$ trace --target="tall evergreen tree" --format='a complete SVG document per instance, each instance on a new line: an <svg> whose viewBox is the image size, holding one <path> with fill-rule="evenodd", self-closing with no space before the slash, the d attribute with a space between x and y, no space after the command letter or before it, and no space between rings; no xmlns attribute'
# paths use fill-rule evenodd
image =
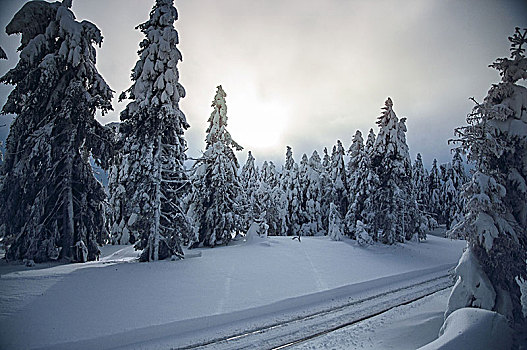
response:
<svg viewBox="0 0 527 350"><path fill-rule="evenodd" d="M434 229L437 224L437 221L429 211L428 182L428 175L426 170L423 165L421 153L418 153L413 166L412 175L412 184L417 207L420 217L420 223L419 230L422 236L427 231Z"/></svg>
<svg viewBox="0 0 527 350"><path fill-rule="evenodd" d="M349 200L348 195L348 185L345 162L344 158L345 154L344 148L340 140L337 140L337 144L333 148L331 157L330 174L331 183L330 196L330 201L336 205L339 212L340 218L344 218L347 212Z"/></svg>
<svg viewBox="0 0 527 350"><path fill-rule="evenodd" d="M179 82L177 63L183 59L177 47L179 40L174 24L178 17L177 11L173 4L173 0L157 0L150 13L150 19L138 26L146 38L140 43L139 58L132 72L133 85L121 95L121 99L128 97L132 100L121 114L120 136L121 140L120 154L112 168L110 179L112 211L112 230L122 244L137 240L136 248L143 250L141 260L146 261L162 259L175 255L182 256L181 241L187 238L189 231L188 221L183 211L182 199L189 187L184 167L186 144L183 134L189 126L183 113L179 107L179 100L185 96L185 90Z"/></svg>
<svg viewBox="0 0 527 350"><path fill-rule="evenodd" d="M429 211L438 222L442 224L441 208L441 177L436 158L433 161L432 167L429 173L428 180L428 195Z"/></svg>
<svg viewBox="0 0 527 350"><path fill-rule="evenodd" d="M460 276L451 294L447 314L461 307L481 307L496 311L506 316L521 329L525 326L525 320L522 312L521 293L517 280L527 278L527 136L527 89L517 82L527 80L527 59L524 54L527 43L527 29L516 28L514 35L508 38L511 43L511 58L499 58L491 66L499 71L502 78L498 84L493 84L482 104L477 103L467 118L468 125L456 129L456 134L463 150L467 152L468 159L476 163L475 172L463 192L466 214L463 221L454 227L452 231L461 231L468 241L468 247L460 261L457 271ZM470 275L474 270L481 270L480 277L490 281L490 292L485 296L477 295L478 287L470 285L474 277ZM462 269L468 260L476 265L477 269Z"/></svg>
<svg viewBox="0 0 527 350"><path fill-rule="evenodd" d="M287 208L286 225L282 228L285 229L285 234L291 236L299 234L303 218L301 204L303 200L302 197L302 192L300 184L299 166L296 164L292 155L292 150L290 146L287 146L285 164L283 168L281 179L281 189L285 194L287 202Z"/></svg>
<svg viewBox="0 0 527 350"><path fill-rule="evenodd" d="M379 185L374 192L373 204L375 215L372 225L374 232L379 232L382 243L392 244L397 241L401 242L412 237L417 231L417 218L415 200L411 195L411 164L408 149L405 138L406 127L404 117L400 121L393 110L392 100L388 97L383 112L377 121L379 132L376 139L371 161L372 169L379 181Z"/></svg>
<svg viewBox="0 0 527 350"><path fill-rule="evenodd" d="M323 232L321 219L322 181L321 174L323 170L320 157L315 149L308 161L304 166L304 157L302 163L304 170L300 172L302 173L302 181L304 188L303 205L304 221L302 225L301 234L304 235L316 235Z"/></svg>
<svg viewBox="0 0 527 350"><path fill-rule="evenodd" d="M260 185L259 183L258 174L254 164L255 159L252 155L251 151L249 151L246 163L243 165L240 175L240 179L243 189L243 198L238 200L240 202L244 201L244 211L243 228L246 232L254 220L259 219L259 217L261 212L260 203L256 198L256 191Z"/></svg>
<svg viewBox="0 0 527 350"><path fill-rule="evenodd" d="M361 184L363 184L367 178L367 174L363 173L361 168L364 164L365 153L364 142L361 131L357 130L352 139L352 143L348 151L349 158L347 173L348 171L349 193L349 206L345 218L345 223L349 232L353 234L357 220L362 220L362 212L365 198L364 197L365 193L361 191Z"/></svg>
<svg viewBox="0 0 527 350"><path fill-rule="evenodd" d="M261 180L256 191L256 197L259 204L260 204L261 216L263 223L267 225L269 235L281 235L285 230L285 222L287 215L287 203L285 194L281 189L279 185L279 176L276 170L274 163L265 161L263 164L261 174Z"/></svg>
<svg viewBox="0 0 527 350"><path fill-rule="evenodd" d="M87 21L78 22L70 9L72 1L55 2L29 1L17 12L6 28L7 34L21 34L20 59L16 66L0 78L0 82L15 86L3 108L3 113L16 114L6 145L6 158L1 170L0 201L0 233L15 239L6 254L8 259L30 259L40 262L58 259L81 262L97 259L100 251L96 243L103 244L107 238L104 206L105 194L101 184L95 179L89 160L92 156L103 168L107 168L111 147L111 133L94 119L96 109L101 109L103 113L111 109L112 91L97 71L94 44L101 45L102 34L95 25Z"/></svg>
<svg viewBox="0 0 527 350"><path fill-rule="evenodd" d="M449 230L463 218L463 201L461 195L462 187L467 183L468 179L465 172L459 149L455 149L451 163L446 164L444 167L444 178L442 182L441 193L441 200L442 218L446 225L447 230Z"/></svg>
<svg viewBox="0 0 527 350"><path fill-rule="evenodd" d="M194 233L191 238L190 245L194 247L201 245L212 247L222 244L228 244L234 232L240 230L243 212L242 207L243 203L239 203L240 194L243 189L238 176L239 165L233 150L241 151L242 147L235 142L227 130L227 107L225 101L226 94L220 84L212 103L213 111L208 120L209 124L206 137L206 148L204 154L194 165L191 180L193 189L189 202L188 214L192 221L194 228Z"/></svg>
<svg viewBox="0 0 527 350"><path fill-rule="evenodd" d="M377 183L375 175L371 170L371 163L370 154L374 144L375 136L372 129L368 137L367 145L365 147L361 132L357 130L353 138L351 147L349 151L350 158L349 167L349 180L350 202L346 216L346 225L350 234L356 239L365 244L371 242L374 236L372 231L371 224L375 216L374 212L369 211L372 207L373 189L377 187Z"/></svg>
<svg viewBox="0 0 527 350"><path fill-rule="evenodd" d="M331 167L331 158L329 155L326 146L323 151L321 179L321 199L320 203L322 219L322 228L324 232L328 233L328 225L329 211L332 198L331 197L332 190Z"/></svg>

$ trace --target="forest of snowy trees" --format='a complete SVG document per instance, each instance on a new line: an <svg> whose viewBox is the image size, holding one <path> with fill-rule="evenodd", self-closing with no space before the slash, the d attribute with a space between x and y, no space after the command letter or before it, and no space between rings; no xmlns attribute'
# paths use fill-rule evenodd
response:
<svg viewBox="0 0 527 350"><path fill-rule="evenodd" d="M178 101L186 96L176 67L183 57L177 48L179 40L174 24L178 15L172 0L156 0L148 20L137 27L144 35L132 75L133 85L119 97L130 101L120 115L119 127L102 126L95 118L96 111L108 112L114 93L97 70L94 45L102 45L102 34L92 22L76 20L68 0L57 2L28 1L16 14L6 28L7 34L21 34L19 62L0 81L14 87L1 111L16 115L7 140L5 158L0 171L0 232L8 260L84 262L97 259L101 244L134 244L143 261L184 258L183 247L227 245L232 238L256 225L261 235L299 236L329 236L332 240L353 239L362 245L379 243L390 244L426 239L426 233L443 224L452 238L467 239L469 246L462 259L465 264L476 264L481 269L461 269L448 312L469 305L495 310L517 323L523 319L517 278L527 278L527 88L516 83L527 80L526 31L517 30L511 38L511 58L498 59L491 65L502 75L502 81L492 86L482 104L477 102L464 127L456 129L457 147L450 163L424 165L420 154L412 161L406 139L406 118L397 117L392 99L386 98L376 123L367 135L351 130L347 146L340 139L331 147L295 158L292 147L286 147L283 167L254 157L251 151L241 169L235 152L243 149L228 132L227 94L219 84L213 98L203 153L189 170L185 166L187 145L183 133L190 127ZM92 161L110 174L107 190L94 178ZM466 154L473 170L469 176L461 154ZM467 275L476 272L485 276L475 279ZM486 292L478 285L484 280Z"/></svg>

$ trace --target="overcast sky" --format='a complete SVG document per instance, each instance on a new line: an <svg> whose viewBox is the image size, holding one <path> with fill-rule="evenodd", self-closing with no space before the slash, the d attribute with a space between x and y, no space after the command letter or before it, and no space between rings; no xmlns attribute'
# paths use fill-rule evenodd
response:
<svg viewBox="0 0 527 350"><path fill-rule="evenodd" d="M407 138L413 160L420 151L428 168L434 157L443 163L450 159L448 141L455 126L463 125L472 105L468 98L482 99L492 83L498 82L499 75L487 66L496 58L508 56L509 46L507 39L516 26L527 27L527 1L487 0L388 1L372 0L174 0L180 16L175 25L179 33L183 62L179 64L180 81L188 93L180 105L191 126L186 134L190 156L196 156L203 149L206 125L217 84L226 90L230 133L235 140L253 153L259 163L267 158L282 164L286 145L292 146L295 159L299 162L301 154L332 147L339 138L347 148L356 129L366 133L372 127L377 131L375 122L387 97L392 98L396 115L407 118ZM130 72L137 59L137 49L143 34L133 28L148 18L154 0L73 0L73 11L79 20L85 19L97 24L105 39L98 53L98 68L117 96L130 85ZM5 35L5 26L25 0L0 0L0 42L10 59L0 62L0 75L16 64L19 37ZM104 124L116 120L125 103L114 101L115 112L97 119ZM4 102L9 89L2 85L0 89L0 102ZM243 165L246 159L246 152L238 152L238 158Z"/></svg>

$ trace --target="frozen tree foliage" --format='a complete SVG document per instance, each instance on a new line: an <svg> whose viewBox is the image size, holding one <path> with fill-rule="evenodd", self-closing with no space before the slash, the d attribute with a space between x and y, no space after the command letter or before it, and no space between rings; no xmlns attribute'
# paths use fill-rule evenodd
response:
<svg viewBox="0 0 527 350"><path fill-rule="evenodd" d="M322 219L321 218L323 232L328 232L328 222L329 212L331 201L332 182L330 169L331 165L331 159L329 155L326 146L323 151L324 153L322 160L321 185L321 196L320 207Z"/></svg>
<svg viewBox="0 0 527 350"><path fill-rule="evenodd" d="M364 230L366 220L364 211L367 198L371 196L369 183L370 177L370 160L365 148L361 132L357 130L352 139L352 144L348 152L350 159L348 165L349 199L349 206L345 218L347 229L352 235L352 237L358 238L355 233L356 223L360 220Z"/></svg>
<svg viewBox="0 0 527 350"><path fill-rule="evenodd" d="M343 225L338 207L338 206L333 203L330 204L328 223L328 236L333 240L338 241L342 240L344 234L343 229Z"/></svg>
<svg viewBox="0 0 527 350"><path fill-rule="evenodd" d="M111 108L112 91L97 71L95 46L102 44L102 34L95 25L87 21L78 22L70 9L71 1L49 3L42 1L28 1L15 15L5 29L8 34L21 34L20 58L16 66L0 78L0 82L15 86L1 112L16 114L6 145L6 158L1 171L0 200L0 235L14 237L14 242L9 248L6 255L8 259L25 259L40 262L59 259L65 261L83 262L96 259L100 253L97 244L103 244L107 239L104 204L105 194L101 185L94 177L89 161L92 156L102 168L107 168L110 155L111 132L99 124L94 117L97 108L104 113Z"/></svg>
<svg viewBox="0 0 527 350"><path fill-rule="evenodd" d="M0 59L7 59L7 55L1 46L0 47Z"/></svg>
<svg viewBox="0 0 527 350"><path fill-rule="evenodd" d="M246 163L242 168L240 175L240 180L243 187L242 197L238 200L245 203L245 213L243 221L243 229L246 231L250 227L252 222L260 218L261 211L260 204L261 204L256 198L256 191L259 187L258 173L254 164L255 159L252 155L251 151L249 151Z"/></svg>
<svg viewBox="0 0 527 350"><path fill-rule="evenodd" d="M423 233L434 229L437 225L437 221L434 217L429 208L428 183L428 174L423 165L421 153L418 153L413 167L412 180L413 189L417 205L417 208L420 214L420 218L419 231Z"/></svg>
<svg viewBox="0 0 527 350"><path fill-rule="evenodd" d="M268 235L281 235L285 230L285 222L287 215L287 202L285 194L279 186L279 175L273 162L264 161L262 168L259 185L256 191L256 199L260 206L260 218L268 227Z"/></svg>
<svg viewBox="0 0 527 350"><path fill-rule="evenodd" d="M442 224L442 218L441 214L442 210L441 201L441 178L436 158L433 161L432 167L429 173L428 180L428 205L429 211L438 222Z"/></svg>
<svg viewBox="0 0 527 350"><path fill-rule="evenodd" d="M329 201L337 206L341 219L345 217L348 209L349 198L348 197L348 183L344 158L345 154L344 148L340 140L337 140L337 144L333 148L331 158L329 177L331 182L331 186L329 190Z"/></svg>
<svg viewBox="0 0 527 350"><path fill-rule="evenodd" d="M471 180L464 188L463 195L466 214L463 220L452 228L453 234L466 237L471 251L496 292L496 296L487 304L480 306L500 313L512 320L514 324L520 327L524 321L521 304L521 293L516 279L526 280L527 274L526 264L527 254L527 88L517 84L518 80L527 78L527 59L524 54L524 47L527 43L527 29L517 29L511 38L511 59L503 58L496 60L491 66L497 69L502 77L501 83L492 85L482 104L477 103L467 118L468 125L456 129L457 141L461 143L461 149L466 152L469 160L477 164ZM455 307L475 306L468 302L455 304ZM466 288L464 294L475 295L473 290ZM460 272L460 277L466 280L466 273Z"/></svg>
<svg viewBox="0 0 527 350"><path fill-rule="evenodd" d="M243 188L238 176L239 165L233 149L240 151L242 147L235 142L227 130L227 107L225 101L226 94L220 84L217 88L216 94L212 103L213 110L208 120L209 125L206 131L206 149L202 156L193 166L191 179L192 185L192 192L188 201L189 205L188 213L193 225L193 233L190 240L190 246L195 247L202 245L212 247L222 244L228 244L234 232L241 229L243 203L238 202L242 195Z"/></svg>
<svg viewBox="0 0 527 350"><path fill-rule="evenodd" d="M359 245L363 246L370 245L374 243L373 239L367 231L366 227L362 221L358 220L355 225L354 232L354 234Z"/></svg>
<svg viewBox="0 0 527 350"><path fill-rule="evenodd" d="M184 167L186 144L183 136L184 132L189 126L183 113L179 107L179 100L185 96L185 90L179 82L177 63L183 59L177 47L179 40L174 24L178 17L177 11L173 4L173 0L156 0L148 20L137 27L145 35L145 39L140 43L139 58L132 72L133 85L120 97L132 99L121 114L120 137L120 154L111 170L110 185L112 210L111 221L112 234L116 242L123 244L135 242L136 248L142 250L141 261L149 261L163 259L174 256L182 257L181 241L187 238L188 230L188 221L182 207L182 198L188 190L188 182Z"/></svg>
<svg viewBox="0 0 527 350"><path fill-rule="evenodd" d="M378 179L378 183L373 192L373 204L370 210L375 213L372 224L373 232L378 234L378 239L384 243L391 244L409 239L418 232L419 222L415 199L413 195L411 177L412 171L408 148L405 136L406 131L405 118L399 120L393 110L392 100L388 98L382 113L377 122L379 130L371 157L372 170Z"/></svg>
<svg viewBox="0 0 527 350"><path fill-rule="evenodd" d="M320 157L316 149L304 165L304 160L303 158L301 172L304 195L303 210L305 222L302 224L301 233L303 235L316 235L323 234L321 205L323 192L322 189L322 178L323 170Z"/></svg>
<svg viewBox="0 0 527 350"><path fill-rule="evenodd" d="M452 162L447 164L443 168L444 175L441 187L441 216L445 223L448 231L459 222L463 217L463 198L460 196L463 185L468 182L468 179L463 166L463 161L461 157L459 149L455 149L454 152ZM457 237L461 239L465 237Z"/></svg>
<svg viewBox="0 0 527 350"><path fill-rule="evenodd" d="M299 234L303 219L303 214L301 205L303 200L303 195L300 183L300 177L298 164L293 159L291 147L287 146L285 164L283 168L280 184L280 186L285 195L287 206L287 215L285 218L285 226L282 227L282 234L291 236Z"/></svg>

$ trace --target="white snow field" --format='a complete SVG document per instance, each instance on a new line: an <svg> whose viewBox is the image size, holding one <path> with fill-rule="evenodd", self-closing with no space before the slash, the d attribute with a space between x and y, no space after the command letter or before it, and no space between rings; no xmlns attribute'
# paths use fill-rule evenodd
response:
<svg viewBox="0 0 527 350"><path fill-rule="evenodd" d="M295 319L301 324L275 328L286 328L298 338L306 329L307 316L312 315L313 323L333 322L329 317L349 317L350 310L362 307L360 317L410 297L422 295L451 283L446 275L456 265L466 242L430 236L424 243L410 242L391 246L379 245L360 247L353 240L333 241L325 237L303 237L300 243L290 237L255 238L247 242L234 242L229 246L186 251L186 260L136 263L137 252L130 246L104 246L101 261L82 264L56 265L43 264L30 267L1 263L0 268L0 349L166 349L207 345L211 348L240 348L254 346L253 336L242 336L216 343L220 339ZM435 306L430 323L426 313L418 318L425 325L426 341L433 341L437 336L441 323L438 318L439 308ZM417 340L408 335L408 344L423 346L421 330L416 327L413 333ZM273 347L275 343L265 343L265 337L273 332L258 332L260 348ZM376 334L365 330L358 338L375 339Z"/></svg>

